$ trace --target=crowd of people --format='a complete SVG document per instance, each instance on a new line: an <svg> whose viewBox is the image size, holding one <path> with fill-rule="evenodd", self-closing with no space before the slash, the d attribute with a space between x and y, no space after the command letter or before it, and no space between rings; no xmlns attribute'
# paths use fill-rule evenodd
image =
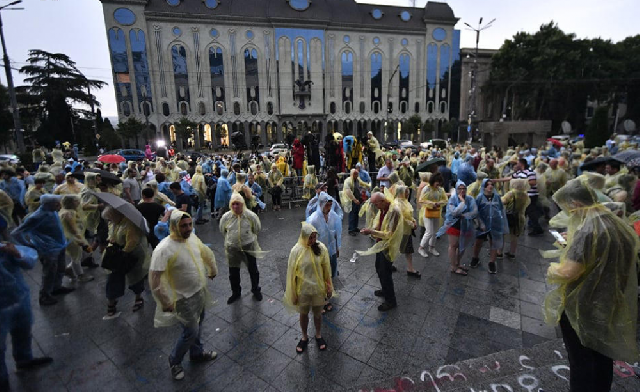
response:
<svg viewBox="0 0 640 392"><path fill-rule="evenodd" d="M128 287L135 297L133 313L145 307L143 292L148 286L156 302L155 327L182 324L182 331L168 360L174 380L185 378L182 362L186 352L194 362L215 360L217 353L204 349L200 336L205 310L212 302L206 281L219 275L214 253L196 235L193 227L214 220L223 237L231 290L229 305L241 298L240 267L247 266L254 300L262 301L258 260L269 254L257 243L261 225L259 215L267 210L267 202L275 212L281 209L283 192L308 200L299 236L289 255L283 305L299 315L302 336L295 349L302 354L308 346L309 312L313 314L316 344L321 352L329 348L321 333L323 313L333 311L334 280L338 276L344 214L349 236L370 236L372 245L358 254L375 256L375 269L382 287L373 294L383 299L377 310L385 312L398 306L393 280L399 255L405 256L407 277L420 280L422 274L413 266L413 237L418 236L417 254L424 258L447 259L451 274L465 277L484 262L481 250L488 243L487 272L499 273L497 259L515 260L520 236L542 236L546 227L559 229L557 249L544 254L561 260L549 265L548 280L558 286L545 299L546 320L561 326L571 365L571 385L611 385L612 359L637 360L636 333L638 237L640 230L640 160L624 160L611 153L637 152L637 144L615 141L599 148L585 149L582 141L553 143L537 148L524 144L505 151L457 144L420 150L382 148L370 132L362 143L352 136L328 139L321 155L315 138L309 143L293 140L291 154L265 155L203 155L193 159L179 153L136 162L106 163L66 159L60 150L53 149L49 162L40 158L33 176L24 167L1 167L0 196L0 288L1 340L0 387L9 387L4 355L8 333L14 340L14 357L19 369L50 363L51 358L33 358L29 331L31 322L29 292L19 269L32 268L38 258L42 265L39 305L55 306L60 296L72 293L79 284L90 284L94 279L90 271L100 266L107 271L105 321L119 316L118 303ZM444 258L436 249L436 239L447 235L448 251ZM472 254L467 264L464 255L469 247ZM41 148L33 156L45 156Z"/></svg>

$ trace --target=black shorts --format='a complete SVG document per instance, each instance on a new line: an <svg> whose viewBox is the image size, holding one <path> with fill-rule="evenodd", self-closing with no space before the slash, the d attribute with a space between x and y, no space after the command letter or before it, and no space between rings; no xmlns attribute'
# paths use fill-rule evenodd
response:
<svg viewBox="0 0 640 392"><path fill-rule="evenodd" d="M412 235L405 235L402 240L400 248L400 252L403 254L412 254L414 253L414 249L412 241Z"/></svg>
<svg viewBox="0 0 640 392"><path fill-rule="evenodd" d="M486 233L475 236L477 240L481 240L486 241L488 239L492 239L491 231Z"/></svg>

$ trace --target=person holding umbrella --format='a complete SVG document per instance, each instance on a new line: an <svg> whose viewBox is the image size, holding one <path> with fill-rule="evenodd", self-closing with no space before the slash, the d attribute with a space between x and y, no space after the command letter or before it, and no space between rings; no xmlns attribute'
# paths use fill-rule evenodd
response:
<svg viewBox="0 0 640 392"><path fill-rule="evenodd" d="M109 221L110 227L108 240L111 246L116 245L122 248L123 253L133 256L135 260L127 272L119 271L112 271L108 276L106 286L106 294L108 302L107 315L103 318L106 320L118 317L120 313L117 310L116 306L119 298L125 294L125 282L136 296L135 302L132 310L135 312L143 308L144 302L142 295L144 288L144 280L148 272L150 260L150 254L146 234L147 230L145 218L133 205L118 197L109 193L98 193L98 198L108 205L102 213L103 218Z"/></svg>

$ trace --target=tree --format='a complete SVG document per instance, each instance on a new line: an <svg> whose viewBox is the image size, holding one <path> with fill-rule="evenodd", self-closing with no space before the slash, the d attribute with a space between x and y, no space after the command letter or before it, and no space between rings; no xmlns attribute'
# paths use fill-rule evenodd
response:
<svg viewBox="0 0 640 392"><path fill-rule="evenodd" d="M193 137L196 127L197 128L198 124L192 121L185 117L182 117L175 125L175 130L178 141L178 147L183 150L184 146L183 143L189 139Z"/></svg>
<svg viewBox="0 0 640 392"><path fill-rule="evenodd" d="M408 138L413 140L415 135L417 134L421 127L422 121L421 123L421 118L419 115L415 114L408 119L403 128L403 132L408 135Z"/></svg>
<svg viewBox="0 0 640 392"><path fill-rule="evenodd" d="M114 149L121 145L121 141L119 137L109 119L104 119L99 127L100 131L99 132L100 137L99 141L100 145L105 147L108 150Z"/></svg>
<svg viewBox="0 0 640 392"><path fill-rule="evenodd" d="M90 106L100 106L95 96L88 91L91 89L96 90L101 88L107 83L97 80L88 79L80 72L73 61L66 54L56 53L51 53L41 50L30 50L26 65L20 69L20 73L26 75L24 80L28 85L20 86L19 102L26 108L20 112L40 119L40 125L37 131L37 138L42 144L53 145L55 140L76 142L72 129L73 118L90 118ZM75 134L76 139L80 139L80 135Z"/></svg>
<svg viewBox="0 0 640 392"><path fill-rule="evenodd" d="M9 98L8 89L4 85L0 85L0 145L5 146L5 153L7 152L6 148L7 143L12 139L12 133L9 131L14 128L13 118L11 113L9 110Z"/></svg>
<svg viewBox="0 0 640 392"><path fill-rule="evenodd" d="M597 108L585 134L584 144L586 148L602 147L611 135L608 122L608 107L604 106Z"/></svg>
<svg viewBox="0 0 640 392"><path fill-rule="evenodd" d="M125 140L134 139L135 141L135 147L139 149L139 137L142 133L146 131L146 125L135 118L131 117L127 121L119 123L117 131Z"/></svg>

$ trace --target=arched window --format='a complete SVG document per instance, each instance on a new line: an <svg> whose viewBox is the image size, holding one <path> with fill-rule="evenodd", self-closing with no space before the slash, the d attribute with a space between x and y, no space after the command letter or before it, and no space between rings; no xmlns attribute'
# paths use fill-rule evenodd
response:
<svg viewBox="0 0 640 392"><path fill-rule="evenodd" d="M126 101L122 102L122 111L124 115L124 116L128 117L131 115L131 111L130 102Z"/></svg>
<svg viewBox="0 0 640 392"><path fill-rule="evenodd" d="M359 110L361 114L364 114L365 112L366 107L364 102L360 102L359 106L360 110Z"/></svg>
<svg viewBox="0 0 640 392"><path fill-rule="evenodd" d="M267 114L269 115L273 115L273 104L272 102L268 102L267 105Z"/></svg>
<svg viewBox="0 0 640 392"><path fill-rule="evenodd" d="M252 115L257 115L258 113L258 103L254 101L250 102L250 111Z"/></svg>
<svg viewBox="0 0 640 392"><path fill-rule="evenodd" d="M336 112L336 104L335 102L331 102L330 105L330 112L331 114L335 114Z"/></svg>
<svg viewBox="0 0 640 392"><path fill-rule="evenodd" d="M429 101L427 104L427 112L430 114L432 114L434 110L434 103L433 101Z"/></svg>
<svg viewBox="0 0 640 392"><path fill-rule="evenodd" d="M350 114L351 112L351 102L345 102L344 105L344 111L346 114Z"/></svg>
<svg viewBox="0 0 640 392"><path fill-rule="evenodd" d="M204 102L199 102L198 107L198 111L200 115L204 116L206 114L206 110Z"/></svg>
<svg viewBox="0 0 640 392"><path fill-rule="evenodd" d="M435 91L437 79L438 49L436 44L430 43L427 48L427 61L426 59L427 68L426 73L427 77L426 84L427 85L426 89L427 89L426 93L427 101L435 101Z"/></svg>
<svg viewBox="0 0 640 392"><path fill-rule="evenodd" d="M168 116L170 115L170 111L169 104L167 102L163 102L162 105L162 111L164 116Z"/></svg>
<svg viewBox="0 0 640 392"><path fill-rule="evenodd" d="M184 102L188 104L190 102L189 85L189 80L187 64L187 56L186 49L181 45L174 45L172 48L172 61L173 65L175 86L177 102L182 106L180 103ZM183 113L183 109L179 107L179 111Z"/></svg>
<svg viewBox="0 0 640 392"><path fill-rule="evenodd" d="M209 56L210 74L212 95L215 109L220 116L224 111L225 92L223 50L219 47L209 47Z"/></svg>
<svg viewBox="0 0 640 392"><path fill-rule="evenodd" d="M179 104L179 110L181 114L181 115L185 116L188 115L188 107L187 102L181 101Z"/></svg>
<svg viewBox="0 0 640 392"><path fill-rule="evenodd" d="M133 68L135 72L135 82L139 107L141 107L143 102L147 102L152 103L152 92L150 88L151 84L147 56L146 47L145 34L142 30L132 29L129 33L130 42L133 64Z"/></svg>
<svg viewBox="0 0 640 392"><path fill-rule="evenodd" d="M342 52L341 64L342 64L341 70L342 74L342 89L343 93L342 102L352 102L353 80L353 53L349 51Z"/></svg>
<svg viewBox="0 0 640 392"><path fill-rule="evenodd" d="M409 77L410 75L410 56L405 53L400 55L399 60L399 99L401 112L405 114L408 104ZM403 103L405 108L403 111Z"/></svg>
<svg viewBox="0 0 640 392"><path fill-rule="evenodd" d="M440 102L440 112L443 114L445 114L447 110L447 103L445 102Z"/></svg>
<svg viewBox="0 0 640 392"><path fill-rule="evenodd" d="M415 113L419 113L420 111L420 106L419 102L415 102L415 106L414 109Z"/></svg>
<svg viewBox="0 0 640 392"><path fill-rule="evenodd" d="M256 49L251 49L247 48L244 52L245 75L245 79L247 91L247 103L255 101L256 103L259 102L259 85L258 62L258 55ZM259 110L259 107L256 109Z"/></svg>
<svg viewBox="0 0 640 392"><path fill-rule="evenodd" d="M371 54L370 61L371 59L371 99L373 111L377 114L379 112L382 100L381 94L382 90L382 53L376 52ZM378 103L377 110L376 109L376 103Z"/></svg>
<svg viewBox="0 0 640 392"><path fill-rule="evenodd" d="M234 102L234 114L236 115L240 115L240 106L239 102Z"/></svg>
<svg viewBox="0 0 640 392"><path fill-rule="evenodd" d="M125 106L122 102L132 102L131 85L126 41L124 31L116 28L111 28L108 33L108 38L114 74L114 86L116 93L116 97L118 105L124 115L128 116L125 112ZM127 109L130 116L130 105Z"/></svg>
<svg viewBox="0 0 640 392"><path fill-rule="evenodd" d="M401 103L400 101L400 110L402 114L406 113L407 112L407 108L408 104L406 101L402 101Z"/></svg>

